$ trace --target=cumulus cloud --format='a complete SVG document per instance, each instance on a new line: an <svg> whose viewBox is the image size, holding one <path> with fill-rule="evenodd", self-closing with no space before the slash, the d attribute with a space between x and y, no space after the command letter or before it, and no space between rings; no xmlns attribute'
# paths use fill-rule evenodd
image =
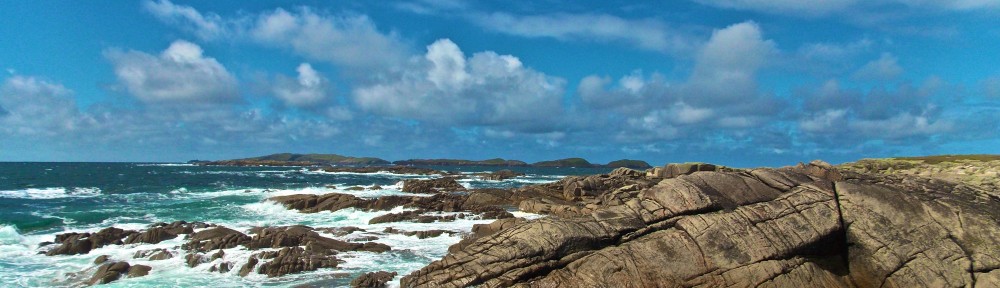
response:
<svg viewBox="0 0 1000 288"><path fill-rule="evenodd" d="M742 99L754 98L757 90L756 74L777 51L773 41L763 39L762 33L759 26L753 22L743 22L715 31L707 44L703 47L696 60L695 66L687 87L688 92L698 96L689 98L690 102L705 105L715 105L732 103Z"/></svg>
<svg viewBox="0 0 1000 288"><path fill-rule="evenodd" d="M934 88L936 81L927 81L921 87L905 84L890 88L879 87L866 91L842 88L836 80L830 80L807 95L803 104L803 113L798 122L798 127L806 136L814 141L830 141L846 144L875 140L896 141L918 137L930 137L936 134L950 132L954 127L954 121L943 116L941 105L936 102L947 100L936 98L938 91Z"/></svg>
<svg viewBox="0 0 1000 288"><path fill-rule="evenodd" d="M329 90L329 81L323 77L308 63L303 63L298 66L296 70L298 74L297 78L293 79L283 76L279 76L273 88L275 95L287 105L290 106L304 108L316 105L327 99L327 94Z"/></svg>
<svg viewBox="0 0 1000 288"><path fill-rule="evenodd" d="M253 40L270 45L289 48L298 53L310 58L353 67L386 67L401 62L405 57L406 46L394 35L381 33L366 15L344 16L322 15L304 7L291 12L279 8L273 11L259 14L246 31Z"/></svg>
<svg viewBox="0 0 1000 288"><path fill-rule="evenodd" d="M716 129L732 129L736 131L763 123L780 112L779 101L760 92L757 86L757 72L778 52L773 41L764 39L759 27L754 22L743 22L715 31L707 43L698 51L692 71L687 79L673 83L657 73L645 78L639 71L613 82L609 77L589 76L583 79L577 89L583 103L591 109L610 114L611 119L621 119L625 125L618 139L627 142L673 139L681 137L707 137L706 131Z"/></svg>
<svg viewBox="0 0 1000 288"><path fill-rule="evenodd" d="M854 75L856 78L870 80L891 80L903 73L903 68L899 66L897 58L890 53L882 53L880 58L869 62L862 66Z"/></svg>
<svg viewBox="0 0 1000 288"><path fill-rule="evenodd" d="M666 52L690 51L698 41L685 32L672 28L658 20L647 19L643 20L628 19L606 14L560 14L524 16L498 12L490 14L476 14L469 17L472 21L482 27L496 32L523 37L536 38L551 38L561 40L577 40L601 42L618 42L653 51Z"/></svg>
<svg viewBox="0 0 1000 288"><path fill-rule="evenodd" d="M564 81L541 73L524 66L518 58L510 55L499 55L493 51L480 52L468 57L450 39L441 39L427 46L427 52L421 57L412 58L399 77L356 88L353 93L354 100L362 109L383 115L456 125L509 125L523 128L550 129L551 125L542 120L550 120L561 112L560 100L564 90Z"/></svg>
<svg viewBox="0 0 1000 288"><path fill-rule="evenodd" d="M181 40L177 40L157 56L134 50L125 51L114 49L105 51L105 57L113 64L115 74L130 94L147 103L210 103L231 102L238 99L236 78L226 68L215 59L203 56L203 50L196 44Z"/></svg>
<svg viewBox="0 0 1000 288"><path fill-rule="evenodd" d="M89 124L89 119L80 114L73 98L73 91L61 85L33 77L15 75L5 80L0 88L0 106L3 111L0 115L0 132L9 135L36 136L55 136L76 131L85 127Z"/></svg>
<svg viewBox="0 0 1000 288"><path fill-rule="evenodd" d="M192 7L183 5L177 5L167 0L147 1L144 7L163 22L178 26L205 40L225 38L256 42L274 47L289 49L298 54L319 61L325 61L354 68L386 68L404 60L407 48L396 36L390 33L382 33L368 17L363 15L331 15L320 13L306 7L300 7L290 11L281 8L256 14L227 17L212 13L203 13Z"/></svg>

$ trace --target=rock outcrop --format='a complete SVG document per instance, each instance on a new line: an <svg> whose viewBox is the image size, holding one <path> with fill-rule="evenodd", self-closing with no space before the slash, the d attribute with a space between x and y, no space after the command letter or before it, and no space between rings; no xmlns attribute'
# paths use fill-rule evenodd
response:
<svg viewBox="0 0 1000 288"><path fill-rule="evenodd" d="M122 239L137 232L130 230L125 230L113 227L109 227L94 233L68 233L60 234L55 237L55 242L60 244L58 246L46 252L47 256L60 255L65 255L86 254L94 249L113 244L119 245L123 244Z"/></svg>
<svg viewBox="0 0 1000 288"><path fill-rule="evenodd" d="M131 265L126 262L106 262L98 267L98 268L91 278L86 283L87 285L106 284L120 279L124 274L131 278L146 276L152 268L150 266L142 265Z"/></svg>
<svg viewBox="0 0 1000 288"><path fill-rule="evenodd" d="M711 169L701 165L664 169L663 175L640 175L625 171L615 174L628 179L664 178L653 185L625 184L609 178L580 178L528 191L545 199L570 183L572 200L563 198L566 207L584 207L574 213L531 221L501 220L452 248L446 257L402 278L401 287L689 287L693 286L850 287L911 287L972 286L993 287L1000 284L1000 199L968 185L908 177L873 176L840 171L821 161L795 167L745 170ZM638 185L619 193L618 202L600 198L630 185Z"/></svg>
<svg viewBox="0 0 1000 288"><path fill-rule="evenodd" d="M465 190L465 187L461 185L452 177L445 177L439 178L425 180L419 179L414 179L404 180L402 190L404 192L430 194L428 193L449 192L463 190Z"/></svg>

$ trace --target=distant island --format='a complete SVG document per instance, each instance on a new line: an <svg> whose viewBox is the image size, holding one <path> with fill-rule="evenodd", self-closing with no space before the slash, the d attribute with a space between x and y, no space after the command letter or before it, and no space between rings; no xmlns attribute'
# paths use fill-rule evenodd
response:
<svg viewBox="0 0 1000 288"><path fill-rule="evenodd" d="M201 161L195 160L187 162L192 164L216 166L306 166L329 165L384 165L391 164L390 162L382 159L371 157L352 157L335 154L304 154L281 153L264 156L240 159L213 161Z"/></svg>
<svg viewBox="0 0 1000 288"><path fill-rule="evenodd" d="M486 166L509 167L566 167L589 168L619 168L623 167L637 169L647 169L653 167L646 162L641 160L622 159L603 164L592 163L582 158L570 158L538 162L530 164L519 160L509 160L498 158L483 160L444 159L411 159L392 162L383 159L371 157L353 157L334 154L306 154L281 153L264 156L230 160L208 161L192 160L187 163L214 166L314 166L329 165L362 166L393 165L412 166Z"/></svg>

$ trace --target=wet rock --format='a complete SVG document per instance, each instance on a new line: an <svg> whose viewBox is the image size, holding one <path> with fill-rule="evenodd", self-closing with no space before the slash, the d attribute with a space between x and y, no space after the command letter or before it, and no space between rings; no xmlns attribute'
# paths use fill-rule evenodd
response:
<svg viewBox="0 0 1000 288"><path fill-rule="evenodd" d="M261 259L272 259L264 264L261 264L256 273L267 275L269 277L276 277L306 271L314 271L321 268L335 268L340 262L337 258L332 255L314 251L310 251L297 247L286 247L278 251L261 253Z"/></svg>
<svg viewBox="0 0 1000 288"><path fill-rule="evenodd" d="M214 226L206 223L198 222L189 223L184 221L178 221L167 224L168 223L159 223L152 225L147 229L139 233L134 233L128 236L124 241L125 244L145 243L156 244L165 240L174 239L180 234L189 234L193 233L195 228L204 228Z"/></svg>
<svg viewBox="0 0 1000 288"><path fill-rule="evenodd" d="M229 262L223 262L219 264L218 265L218 269L219 273L227 273L231 270L232 266L233 265Z"/></svg>
<svg viewBox="0 0 1000 288"><path fill-rule="evenodd" d="M195 267L203 263L207 262L203 255L196 253L190 253L185 256L185 262L188 266L189 267Z"/></svg>
<svg viewBox="0 0 1000 288"><path fill-rule="evenodd" d="M212 255L209 261L213 261L217 259L222 259L225 254L223 250L221 248L220 250Z"/></svg>
<svg viewBox="0 0 1000 288"><path fill-rule="evenodd" d="M255 266L258 264L259 260L255 257L251 256L248 260L248 262L244 264L241 268L238 274L242 277L249 275L249 273L253 272Z"/></svg>
<svg viewBox="0 0 1000 288"><path fill-rule="evenodd" d="M296 226L260 228L251 240L247 242L244 246L251 249L293 247L305 246L307 250L326 253L331 250L336 251L361 251L382 252L389 251L390 247L386 245L372 242L366 243L354 243L337 240L321 236L310 227L298 225Z"/></svg>
<svg viewBox="0 0 1000 288"><path fill-rule="evenodd" d="M126 262L108 262L101 265L87 283L90 285L105 284L118 280L123 274L128 273L130 266L130 264Z"/></svg>
<svg viewBox="0 0 1000 288"><path fill-rule="evenodd" d="M107 255L100 255L93 261L93 265L94 263L95 265L104 263L109 260L109 256Z"/></svg>
<svg viewBox="0 0 1000 288"><path fill-rule="evenodd" d="M60 243L60 245L44 253L49 256L60 255L88 254L91 250L112 244L121 245L122 239L136 232L131 230L125 230L113 227L109 227L94 233L66 233L57 235L55 239L55 243Z"/></svg>
<svg viewBox="0 0 1000 288"><path fill-rule="evenodd" d="M249 241L250 237L238 231L224 227L214 227L197 232L189 235L188 243L181 246L185 249L202 252L206 252L219 249L226 249L236 247Z"/></svg>
<svg viewBox="0 0 1000 288"><path fill-rule="evenodd" d="M148 275L148 274L152 269L152 267L145 265L132 265L128 270L127 274L129 278L142 277Z"/></svg>
<svg viewBox="0 0 1000 288"><path fill-rule="evenodd" d="M474 174L478 177L483 180L500 181L526 175L520 172L516 172L511 170L503 169L505 170L500 170L488 173L482 173Z"/></svg>
<svg viewBox="0 0 1000 288"><path fill-rule="evenodd" d="M397 274L396 272L376 271L378 272L369 272L362 275L356 278L351 281L351 287L358 288L379 288L386 287L386 283L392 280Z"/></svg>
<svg viewBox="0 0 1000 288"><path fill-rule="evenodd" d="M399 234L409 236L415 236L420 239L422 239L438 237L446 233L450 235L455 234L456 232L445 230L438 229L421 231L404 231L389 227L382 232L386 233Z"/></svg>
<svg viewBox="0 0 1000 288"><path fill-rule="evenodd" d="M430 180L413 179L405 180L401 190L404 192L429 194L433 193L465 190L464 186L460 185L453 177L442 177L444 178L428 179Z"/></svg>
<svg viewBox="0 0 1000 288"><path fill-rule="evenodd" d="M164 250L163 250L156 253L149 257L149 260L157 261L160 260L164 260L168 259L173 258L173 254L171 252Z"/></svg>

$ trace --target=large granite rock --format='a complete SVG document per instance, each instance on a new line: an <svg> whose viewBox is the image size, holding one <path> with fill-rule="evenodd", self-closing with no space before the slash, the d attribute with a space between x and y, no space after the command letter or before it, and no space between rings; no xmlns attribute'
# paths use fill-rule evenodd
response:
<svg viewBox="0 0 1000 288"><path fill-rule="evenodd" d="M328 251L319 251L300 248L302 247L286 247L277 251L263 252L254 256L264 259L271 259L270 261L260 264L257 270L258 274L264 274L270 277L276 277L306 271L314 271L321 268L335 268L341 261Z"/></svg>
<svg viewBox="0 0 1000 288"><path fill-rule="evenodd" d="M65 255L86 254L94 249L113 244L118 245L123 244L122 239L138 232L130 230L125 230L113 227L109 227L94 233L68 233L60 234L55 237L55 242L60 244L58 246L44 253L49 256L60 255Z"/></svg>
<svg viewBox="0 0 1000 288"><path fill-rule="evenodd" d="M459 184L454 177L444 177L442 178L438 178L425 180L419 179L414 179L404 180L402 190L404 192L429 194L430 193L447 192L465 190L465 187Z"/></svg>
<svg viewBox="0 0 1000 288"><path fill-rule="evenodd" d="M184 244L183 249L205 252L220 249L226 249L235 247L243 244L249 241L250 237L238 231L224 227L214 227L197 232L189 235L188 243Z"/></svg>
<svg viewBox="0 0 1000 288"><path fill-rule="evenodd" d="M650 187L621 191L620 203L601 203L587 207L576 216L553 217L530 221L496 221L494 227L451 248L448 256L402 278L401 287L504 287L508 286L555 287L712 287L724 286L817 287L939 287L943 286L994 287L1000 284L1000 199L969 186L925 179L842 173L826 163L816 162L789 168L715 171L703 166L669 168L670 176ZM583 177L575 187L602 189L601 183ZM531 190L543 197L558 189L554 185Z"/></svg>

